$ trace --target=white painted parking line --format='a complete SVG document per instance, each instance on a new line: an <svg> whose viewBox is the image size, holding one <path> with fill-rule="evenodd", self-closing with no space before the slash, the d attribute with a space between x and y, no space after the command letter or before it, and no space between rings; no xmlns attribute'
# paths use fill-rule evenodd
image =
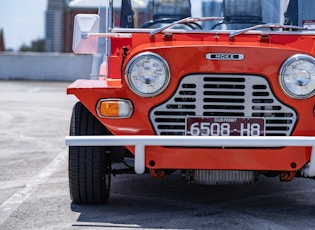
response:
<svg viewBox="0 0 315 230"><path fill-rule="evenodd" d="M106 230L112 230L110 229L117 230L131 230L138 229L136 230L144 229L140 226L135 224L123 224L105 223L104 223L86 222L76 222L78 223L71 225L74 227L78 227L87 228L91 227L106 228ZM146 230L150 230L151 228L145 228ZM153 230L153 227L152 229Z"/></svg>
<svg viewBox="0 0 315 230"><path fill-rule="evenodd" d="M24 188L18 191L3 203L0 206L0 226L24 201L36 191L39 185L44 183L52 174L56 172L67 159L68 153L67 155L67 151L63 151L58 155L44 168L37 174L26 183Z"/></svg>

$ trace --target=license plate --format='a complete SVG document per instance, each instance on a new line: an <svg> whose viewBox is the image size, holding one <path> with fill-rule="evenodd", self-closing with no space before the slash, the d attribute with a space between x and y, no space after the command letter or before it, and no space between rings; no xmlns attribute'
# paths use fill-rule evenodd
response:
<svg viewBox="0 0 315 230"><path fill-rule="evenodd" d="M186 117L186 135L191 136L265 136L265 119L261 118L227 117Z"/></svg>

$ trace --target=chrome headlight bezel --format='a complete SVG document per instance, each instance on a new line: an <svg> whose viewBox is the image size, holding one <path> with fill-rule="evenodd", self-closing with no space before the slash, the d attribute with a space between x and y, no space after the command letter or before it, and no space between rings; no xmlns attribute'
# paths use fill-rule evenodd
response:
<svg viewBox="0 0 315 230"><path fill-rule="evenodd" d="M297 54L292 56L285 61L281 67L280 72L279 78L281 87L285 93L287 95L293 98L298 99L306 99L311 97L315 95L315 59L311 56L303 54Z"/></svg>
<svg viewBox="0 0 315 230"><path fill-rule="evenodd" d="M129 62L126 67L125 74L125 78L128 85L133 92L138 95L144 97L153 97L158 95L164 91L168 85L170 80L170 70L168 65L166 61L159 55L155 53L151 52L145 52L137 55L132 58ZM144 74L145 70L142 63L146 60L158 66L160 73L155 73L154 80L150 83L144 83L144 76L140 76L137 80L133 74L136 72L134 68L141 68L137 70ZM151 68L156 68L153 66L151 66L149 71L153 71ZM140 64L141 67L141 62L143 68L135 65ZM141 83L143 87L141 89ZM158 79L160 81L155 81ZM152 76L151 78L152 81Z"/></svg>

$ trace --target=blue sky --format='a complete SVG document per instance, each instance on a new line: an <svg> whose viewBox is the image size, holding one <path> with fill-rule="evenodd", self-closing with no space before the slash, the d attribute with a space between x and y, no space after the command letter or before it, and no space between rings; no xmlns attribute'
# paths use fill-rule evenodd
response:
<svg viewBox="0 0 315 230"><path fill-rule="evenodd" d="M2 27L4 34L5 46L6 50L11 48L16 51L18 50L23 43L29 45L30 45L31 41L39 39L44 38L45 28L45 12L47 8L47 0L1 0L0 13L0 30Z"/></svg>
<svg viewBox="0 0 315 230"><path fill-rule="evenodd" d="M45 37L45 12L47 9L48 0L1 0L0 11L0 29L3 29L4 34L5 46L6 49L14 49L12 50L17 51L23 44L30 45L31 41L43 38ZM196 8L199 10L201 6L201 0L193 0L194 4L198 3ZM194 11L197 9L193 9L193 13ZM196 16L201 16L199 15L193 15Z"/></svg>

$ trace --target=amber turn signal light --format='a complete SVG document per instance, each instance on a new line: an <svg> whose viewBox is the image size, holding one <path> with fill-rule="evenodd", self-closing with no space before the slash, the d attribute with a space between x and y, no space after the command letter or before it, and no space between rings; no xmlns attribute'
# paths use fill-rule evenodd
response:
<svg viewBox="0 0 315 230"><path fill-rule="evenodd" d="M132 104L129 100L117 99L103 99L98 102L97 107L97 112L100 117L107 118L126 118L130 117L133 111L133 108Z"/></svg>

